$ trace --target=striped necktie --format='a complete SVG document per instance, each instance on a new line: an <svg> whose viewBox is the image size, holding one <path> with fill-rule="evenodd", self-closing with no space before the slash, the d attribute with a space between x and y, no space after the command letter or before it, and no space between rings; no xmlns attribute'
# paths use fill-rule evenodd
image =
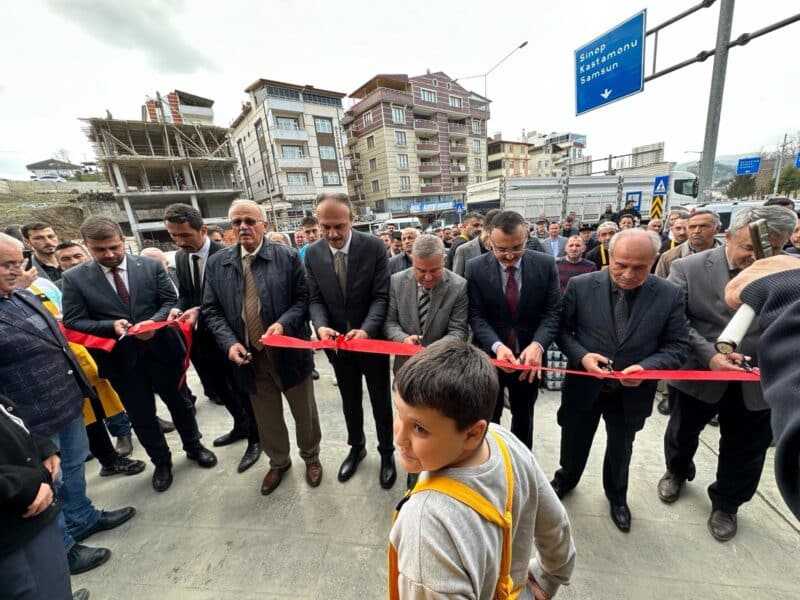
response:
<svg viewBox="0 0 800 600"><path fill-rule="evenodd" d="M252 272L252 262L255 256L251 254L244 257L242 263L243 269L244 291L244 304L245 326L250 346L256 350L260 350L263 346L260 342L261 337L265 331L265 327L261 315L261 307L257 289Z"/></svg>
<svg viewBox="0 0 800 600"><path fill-rule="evenodd" d="M418 311L420 326L420 334L424 333L430 300L430 293L423 288L421 291L418 301Z"/></svg>

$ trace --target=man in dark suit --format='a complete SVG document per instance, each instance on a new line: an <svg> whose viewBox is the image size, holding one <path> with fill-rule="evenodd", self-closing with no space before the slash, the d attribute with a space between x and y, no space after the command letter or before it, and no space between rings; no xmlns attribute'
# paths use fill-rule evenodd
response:
<svg viewBox="0 0 800 600"><path fill-rule="evenodd" d="M126 254L124 237L118 224L113 220L101 217L90 217L81 225L81 233L87 248L95 260L76 267L65 273L63 288L64 325L72 329L93 335L120 339L111 352L93 351L100 376L109 380L123 402L137 436L154 464L153 487L159 492L167 490L172 482L172 463L170 451L156 417L154 392L158 393L168 408L181 438L187 458L208 469L217 464L216 456L200 442L201 436L190 404L180 392L179 384L183 371L185 348L178 333L171 328L128 336L128 329L135 324L166 320L177 298L167 274L156 260Z"/></svg>
<svg viewBox="0 0 800 600"><path fill-rule="evenodd" d="M276 349L264 346L260 341L265 333L308 339L307 315L308 291L297 250L266 240L266 217L263 207L250 200L236 200L230 207L228 217L240 242L210 257L206 271L202 311L218 344L235 366L239 387L249 392L261 442L270 460L270 468L262 481L261 494L268 495L277 488L291 465L288 433L283 416L282 393L286 398L295 421L297 444L306 466L306 481L313 488L321 483L322 467L319 458L321 434L311 375L312 351Z"/></svg>
<svg viewBox="0 0 800 600"><path fill-rule="evenodd" d="M499 423L503 408L503 389L507 387L512 416L511 431L531 449L533 436L533 407L538 395L538 385L535 381L544 351L554 339L558 329L560 306L560 296L557 270L552 256L526 249L527 227L523 217L514 211L503 211L494 218L490 234L491 252L472 259L466 265L466 276L468 287L470 324L474 334L474 342L486 352L502 360L521 363L533 367L529 371L499 370L500 389L493 419Z"/></svg>
<svg viewBox="0 0 800 600"><path fill-rule="evenodd" d="M570 368L584 370L590 373L603 373L611 369L622 374L631 374L646 369L674 369L680 367L688 352L687 329L682 292L679 287L649 274L661 241L656 234L640 229L628 229L616 234L609 244L610 261L609 270L577 276L569 281L564 296L559 346L568 359ZM551 484L559 497L566 495L579 481L584 470L600 418L605 421L607 434L606 452L603 467L603 483L613 522L623 533L630 530L631 515L627 502L628 474L634 439L650 414L657 381L623 380L617 381L580 375L566 375L557 419L562 430L560 466Z"/></svg>
<svg viewBox="0 0 800 600"><path fill-rule="evenodd" d="M477 212L469 212L464 216L460 234L452 241L445 263L445 267L449 270L453 270L453 263L456 252L459 246L468 242L474 239L480 235L484 224L484 218L482 214Z"/></svg>
<svg viewBox="0 0 800 600"><path fill-rule="evenodd" d="M188 204L174 204L167 207L164 215L165 227L179 249L175 258L179 292L178 300L168 318L186 321L194 326L191 359L200 378L207 396L216 403L225 405L234 420L231 431L213 440L214 447L226 446L242 439L248 439L248 446L237 468L238 472L243 472L253 465L261 455L259 435L249 398L236 384L233 372L234 367L217 343L201 310L205 269L211 256L227 247L207 237L207 228L199 211Z"/></svg>
<svg viewBox="0 0 800 600"><path fill-rule="evenodd" d="M347 194L322 194L317 198L316 210L323 238L309 246L306 255L306 268L310 293L310 314L319 339L328 340L344 335L345 339L381 338L389 297L389 277L385 248L381 239L352 230L354 214ZM366 455L362 403L362 375L366 380L376 426L381 464L379 479L382 488L391 488L396 479L392 425L393 419L390 396L389 356L355 352L327 352L334 368L342 400L350 450L338 473L338 481L345 482L351 478Z"/></svg>
<svg viewBox="0 0 800 600"><path fill-rule="evenodd" d="M389 261L389 266L390 276L409 268L412 266L412 247L419 234L419 230L412 228L406 228L401 231L402 252L392 257Z"/></svg>
<svg viewBox="0 0 800 600"><path fill-rule="evenodd" d="M667 471L658 483L658 496L668 504L677 500L686 481L694 479L695 469L693 459L699 443L699 434L715 415L719 414L720 440L716 479L708 489L712 509L707 523L712 536L719 541L728 541L737 534L737 509L755 494L772 437L769 406L765 402L761 385L752 382L669 381L678 390L673 400L664 442ZM674 261L670 266L669 281L679 285L686 295L686 310L689 321L689 340L691 347L684 369L710 369L716 371L743 371L743 360L757 367L760 348L758 323L754 320L735 352L724 356L715 350L714 343L734 314L725 301L724 290L730 280L754 262L753 244L749 232L749 224L762 218L766 220L773 254L779 254L798 221L793 212L778 205L741 210L733 215L730 228L725 234L725 245Z"/></svg>

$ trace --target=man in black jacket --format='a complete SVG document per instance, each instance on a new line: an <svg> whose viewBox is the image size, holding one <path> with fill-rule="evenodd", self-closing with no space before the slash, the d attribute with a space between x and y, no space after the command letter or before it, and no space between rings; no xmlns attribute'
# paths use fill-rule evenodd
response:
<svg viewBox="0 0 800 600"><path fill-rule="evenodd" d="M194 327L191 359L200 378L207 396L214 401L225 405L234 420L231 431L213 440L214 447L226 446L242 439L248 439L248 447L237 468L239 474L251 467L261 455L261 450L258 430L247 393L239 389L233 374L234 367L217 343L201 310L205 270L211 256L226 248L223 244L210 240L200 212L192 206L184 204L173 204L166 208L164 219L167 230L179 249L175 258L179 292L178 300L168 318L190 322Z"/></svg>

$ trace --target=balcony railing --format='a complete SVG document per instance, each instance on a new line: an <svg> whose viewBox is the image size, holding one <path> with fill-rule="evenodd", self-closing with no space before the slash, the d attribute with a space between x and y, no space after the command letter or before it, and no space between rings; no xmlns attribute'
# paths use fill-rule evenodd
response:
<svg viewBox="0 0 800 600"><path fill-rule="evenodd" d="M439 152L439 143L417 143L417 152Z"/></svg>
<svg viewBox="0 0 800 600"><path fill-rule="evenodd" d="M457 154L468 154L468 148L466 145L458 144L456 145L449 145L450 155Z"/></svg>
<svg viewBox="0 0 800 600"><path fill-rule="evenodd" d="M462 184L454 184L451 189L455 192L465 192L466 190L466 185Z"/></svg>
<svg viewBox="0 0 800 600"><path fill-rule="evenodd" d="M437 123L434 121L423 119L414 119L414 125L415 129L436 130L438 129Z"/></svg>
<svg viewBox="0 0 800 600"><path fill-rule="evenodd" d="M269 128L273 139L294 140L299 140L303 141L308 140L308 132L303 128L296 125L293 126L289 125L280 125Z"/></svg>
<svg viewBox="0 0 800 600"><path fill-rule="evenodd" d="M422 185L420 188L420 192L423 193L433 193L439 192L443 191L441 185Z"/></svg>
<svg viewBox="0 0 800 600"><path fill-rule="evenodd" d="M277 158L278 168L311 168L313 165L313 161L311 157L307 156L281 156Z"/></svg>
<svg viewBox="0 0 800 600"><path fill-rule="evenodd" d="M347 176L347 180L353 182L359 182L363 181L363 175L362 173L354 172L349 172Z"/></svg>
<svg viewBox="0 0 800 600"><path fill-rule="evenodd" d="M441 172L441 163L419 163L418 168L419 172L425 173L430 172Z"/></svg>

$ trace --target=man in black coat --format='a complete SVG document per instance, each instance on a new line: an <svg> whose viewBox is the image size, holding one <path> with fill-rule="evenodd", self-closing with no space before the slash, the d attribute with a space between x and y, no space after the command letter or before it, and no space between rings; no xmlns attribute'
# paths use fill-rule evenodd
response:
<svg viewBox="0 0 800 600"><path fill-rule="evenodd" d="M380 338L387 311L390 281L384 244L379 238L352 230L354 214L347 194L322 194L317 199L316 208L323 239L309 246L306 255L306 265L310 294L310 315L320 340L335 339L341 335L346 339ZM393 419L390 396L389 356L352 352L327 353L334 368L342 400L350 450L338 473L338 481L345 482L351 478L366 455L362 403L362 376L366 378L378 439L378 449L381 456L380 485L386 489L391 488L396 478L392 425Z"/></svg>
<svg viewBox="0 0 800 600"><path fill-rule="evenodd" d="M679 287L649 274L657 255L660 241L654 233L638 229L629 229L616 234L609 244L610 261L609 270L576 276L569 281L563 299L559 346L568 359L570 369L584 370L589 373L603 373L611 369L622 374L631 374L646 369L676 369L684 362L689 350L688 333L683 292ZM627 501L628 474L634 439L651 413L657 381L623 380L619 381L569 374L565 377L558 420L562 430L560 466L551 484L560 498L577 485L584 470L600 418L605 421L607 434L606 452L603 467L603 485L610 504L612 521L623 532L629 531L631 519Z"/></svg>
<svg viewBox="0 0 800 600"><path fill-rule="evenodd" d="M63 320L66 327L85 333L119 340L111 352L93 351L100 376L109 380L123 402L137 436L154 464L153 487L160 492L167 490L172 482L172 463L170 450L156 418L155 391L168 407L188 458L206 469L216 465L217 457L200 442L201 436L189 401L180 393L179 385L183 372L185 347L178 333L171 328L128 336L128 329L135 324L164 321L177 300L172 284L162 266L155 260L126 254L124 237L118 224L113 220L101 217L88 217L81 226L81 233L87 248L95 259L65 272L63 288Z"/></svg>
<svg viewBox="0 0 800 600"><path fill-rule="evenodd" d="M278 349L264 346L260 341L264 335L276 334L308 339L307 314L308 290L297 250L266 240L266 217L263 207L250 200L237 200L231 205L228 216L240 243L215 253L206 266L202 312L219 346L233 364L239 388L248 390L262 446L270 460L270 468L262 481L261 494L268 495L279 486L285 473L291 466L289 440L283 414L282 393L286 398L295 421L298 448L306 466L306 481L312 487L319 486L322 476L322 466L319 460L321 434L311 375L313 365L311 351Z"/></svg>
<svg viewBox="0 0 800 600"><path fill-rule="evenodd" d="M560 308L560 296L557 269L551 255L526 249L528 227L521 215L513 211L503 211L495 216L491 224L490 241L492 251L472 259L466 265L469 301L469 321L474 334L474 342L488 354L503 360L522 363L534 367L541 367L544 351L555 338L558 328ZM498 371L500 388L493 420L499 423L503 408L503 389L507 387L512 414L511 431L530 448L533 437L533 407L538 395L538 386L533 379L538 375L537 368L527 371Z"/></svg>
<svg viewBox="0 0 800 600"><path fill-rule="evenodd" d="M170 312L169 318L187 321L194 326L191 359L200 378L207 396L216 403L224 404L234 420L231 431L213 440L214 447L226 446L242 439L248 439L248 446L237 468L238 472L243 472L253 465L261 455L261 449L258 431L248 395L236 384L233 371L234 367L217 343L201 310L205 270L211 256L226 248L222 243L212 241L208 236L201 213L192 206L185 204L173 204L166 208L164 219L167 230L179 249L175 256L179 292L177 304Z"/></svg>

